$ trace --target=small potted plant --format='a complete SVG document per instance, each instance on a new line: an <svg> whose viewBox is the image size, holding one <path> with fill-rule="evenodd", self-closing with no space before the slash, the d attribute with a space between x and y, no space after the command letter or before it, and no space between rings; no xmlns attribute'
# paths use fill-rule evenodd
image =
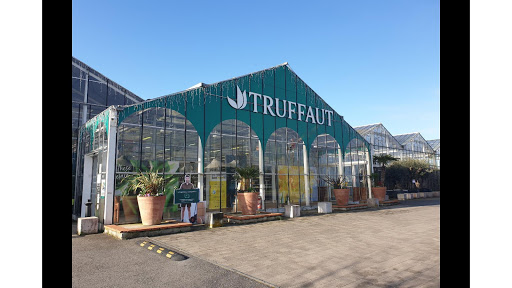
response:
<svg viewBox="0 0 512 288"><path fill-rule="evenodd" d="M335 196L336 202L337 205L344 206L348 205L350 190L347 186L348 181L347 181L345 177L341 176L335 177L326 176L328 177L322 177L323 180L327 183L333 187L333 192Z"/></svg>
<svg viewBox="0 0 512 288"><path fill-rule="evenodd" d="M240 188L237 194L237 201L240 206L243 215L255 215L257 210L258 202L258 191L253 189L252 184L252 180L259 178L259 170L256 168L251 166L249 167L242 167L244 168L237 167L234 177L236 181L240 183Z"/></svg>
<svg viewBox="0 0 512 288"><path fill-rule="evenodd" d="M380 202L385 201L386 192L386 188L378 178L379 174L377 173L373 173L371 174L372 184L372 191L373 197L378 199L379 201Z"/></svg>
<svg viewBox="0 0 512 288"><path fill-rule="evenodd" d="M145 174L141 173L134 178L129 188L133 191L139 191L137 198L140 213L143 225L151 225L160 224L162 217L166 199L163 189L165 185L164 177L157 174L157 172L150 172Z"/></svg>

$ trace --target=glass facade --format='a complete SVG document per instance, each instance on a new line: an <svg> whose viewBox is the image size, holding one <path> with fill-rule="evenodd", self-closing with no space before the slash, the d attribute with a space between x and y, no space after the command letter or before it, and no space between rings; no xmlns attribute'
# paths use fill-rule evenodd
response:
<svg viewBox="0 0 512 288"><path fill-rule="evenodd" d="M136 222L140 220L130 212L138 209L127 197L134 196L133 191L128 191L126 181L138 172L156 171L166 177L168 184L164 189L167 197L164 219L179 219L181 215L177 206L173 204L173 191L183 180L185 174L190 174L195 187L201 188L200 200L205 201L207 211L233 212L236 192L234 174L237 167L256 167L261 173L252 184L262 197L262 209L268 211L282 211L287 203L313 208L318 201L335 200L332 191L321 179L326 176L346 176L351 190L351 201L363 201L367 198L370 163L370 144L293 72L288 65L284 64L272 68L217 83L196 85L191 89L135 104L109 108L106 136L117 140L108 145L107 154L116 158L105 165L112 168L112 178L107 171L107 206L113 207L112 219L105 218L106 222L121 223ZM100 120L92 119L80 128L84 136L80 138L80 156L91 152L86 147L87 137L97 137L101 134L88 133L86 127ZM76 187L84 185L84 179L78 179ZM109 191L109 179L116 179ZM104 92L95 88L98 95Z"/></svg>
<svg viewBox="0 0 512 288"><path fill-rule="evenodd" d="M392 136L386 128L380 123L355 127L355 129L363 138L371 144L371 151L372 157L376 155L388 154L401 160L411 159L425 161L433 171L426 176L422 182L422 188L434 190L440 190L440 184L439 180L440 170L439 139L435 140L427 141L418 132ZM379 178L382 177L383 169L380 163L373 163L373 173L377 174ZM387 185L398 185L405 189L411 189L418 188L413 186L408 182L401 182L400 185L387 183ZM386 186L389 188L392 186Z"/></svg>
<svg viewBox="0 0 512 288"><path fill-rule="evenodd" d="M378 155L387 154L400 159L413 159L422 160L428 162L431 167L439 168L438 161L438 153L433 148L432 144L439 143L439 140L431 140L436 142L426 141L419 132L392 136L386 128L380 123L356 127L355 130L371 144L372 151L372 155ZM380 164L375 164L374 168L378 168Z"/></svg>
<svg viewBox="0 0 512 288"><path fill-rule="evenodd" d="M245 123L239 120L231 119L222 122L215 126L207 139L204 152L204 166L205 188L203 192L203 197L207 202L207 210L212 210L219 209L223 211L232 211L236 193L234 177L236 167L246 167L251 166L259 168L259 156L260 143L259 139L252 129ZM253 185L259 186L258 179Z"/></svg>
<svg viewBox="0 0 512 288"><path fill-rule="evenodd" d="M379 124L374 124L356 127L355 126L356 131L364 137L367 141L371 143L372 147L372 155L377 155L388 154L394 157L398 158L402 158L403 154L403 147L389 132L382 124L378 123Z"/></svg>
<svg viewBox="0 0 512 288"><path fill-rule="evenodd" d="M435 167L436 162L435 159L435 153L431 146L427 142L421 135L420 133L416 132L414 133L398 135L394 135L394 138L402 145L403 149L402 158L405 159L413 159L427 161L431 167Z"/></svg>

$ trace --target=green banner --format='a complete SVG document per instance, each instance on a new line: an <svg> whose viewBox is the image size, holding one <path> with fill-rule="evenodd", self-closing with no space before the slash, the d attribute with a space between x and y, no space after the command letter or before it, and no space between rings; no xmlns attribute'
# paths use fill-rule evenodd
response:
<svg viewBox="0 0 512 288"><path fill-rule="evenodd" d="M184 204L195 203L199 202L199 189L176 189L174 193L174 204Z"/></svg>

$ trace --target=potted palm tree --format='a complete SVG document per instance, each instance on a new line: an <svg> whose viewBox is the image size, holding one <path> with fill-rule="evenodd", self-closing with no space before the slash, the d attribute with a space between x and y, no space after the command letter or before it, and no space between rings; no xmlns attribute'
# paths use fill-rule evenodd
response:
<svg viewBox="0 0 512 288"><path fill-rule="evenodd" d="M379 202L385 201L386 191L386 187L381 183L383 182L379 180L378 181L379 175L378 173L373 173L371 174L372 184L372 191L373 197L379 199Z"/></svg>
<svg viewBox="0 0 512 288"><path fill-rule="evenodd" d="M130 186L130 190L135 191L139 191L137 198L140 213L143 225L151 225L160 224L162 217L166 199L164 192L165 182L163 176L159 176L157 172L150 172L145 174L141 173L133 179Z"/></svg>
<svg viewBox="0 0 512 288"><path fill-rule="evenodd" d="M380 180L376 179L378 178L376 173L372 173L372 179L374 183L373 188L372 186L372 191L374 198L378 198L381 202L385 200L386 191L387 189L384 184L385 183L385 179L386 165L391 162L399 160L399 158L394 157L388 154L377 155L373 156L373 161L375 164L379 163L382 167L382 171L380 176Z"/></svg>
<svg viewBox="0 0 512 288"><path fill-rule="evenodd" d="M386 165L394 161L398 161L400 159L387 154L382 154L380 155L375 155L373 156L373 160L374 164L378 164L377 163L381 164L382 168L381 177L380 181L383 183L385 183L385 179Z"/></svg>
<svg viewBox="0 0 512 288"><path fill-rule="evenodd" d="M258 202L258 191L253 189L252 184L252 180L259 178L259 170L254 167L251 166L247 167L237 167L234 177L236 181L240 183L240 187L237 196L237 201L241 208L243 215L255 215L257 210Z"/></svg>
<svg viewBox="0 0 512 288"><path fill-rule="evenodd" d="M166 175L160 176L164 178L165 185L164 192L166 197L165 206L171 209L175 209L172 206L173 192L179 178L174 174L178 167L177 163L157 161L148 161L148 163L141 163L139 161L120 158L118 162L130 167L138 167L140 163L141 169L139 169L139 172L145 171L146 172L154 172L158 175L158 171L165 171ZM130 174L123 178L118 182L116 182L116 190L121 190L121 196L120 198L124 213L124 222L129 223L138 222L140 212L139 210L137 196L141 190L137 185L139 181L140 174Z"/></svg>
<svg viewBox="0 0 512 288"><path fill-rule="evenodd" d="M323 180L327 183L333 187L333 192L335 196L337 206L338 205L343 206L348 205L350 191L347 186L348 181L347 181L345 177L341 176L335 177L326 176L328 177L322 177Z"/></svg>

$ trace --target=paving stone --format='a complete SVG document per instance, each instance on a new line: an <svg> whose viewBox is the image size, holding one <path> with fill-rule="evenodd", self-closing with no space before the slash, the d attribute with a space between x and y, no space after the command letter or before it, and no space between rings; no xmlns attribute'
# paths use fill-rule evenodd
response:
<svg viewBox="0 0 512 288"><path fill-rule="evenodd" d="M440 245L440 212L439 198L413 200L415 201L431 201L433 205L421 205L415 206L399 204L389 207L304 217L285 220L226 227L155 237L161 242L191 254L236 270L280 287L384 287L388 286L407 287L435 287L439 285Z"/></svg>

